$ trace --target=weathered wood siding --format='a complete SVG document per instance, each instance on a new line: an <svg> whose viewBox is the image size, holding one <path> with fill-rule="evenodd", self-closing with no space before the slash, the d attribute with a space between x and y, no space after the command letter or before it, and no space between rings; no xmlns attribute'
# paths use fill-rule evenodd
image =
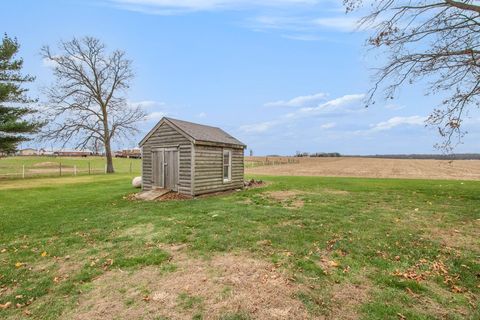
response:
<svg viewBox="0 0 480 320"><path fill-rule="evenodd" d="M169 124L164 123L152 134L142 147L142 173L143 189L148 190L152 189L153 182L152 153L152 149L179 146L179 178L178 189L179 193L192 194L191 172L192 164L191 160L192 150L192 143L185 137L174 129Z"/></svg>
<svg viewBox="0 0 480 320"><path fill-rule="evenodd" d="M228 148L196 145L194 147L195 152L194 157L195 161L194 174L194 194L199 195L212 192L216 192L239 188L243 188L244 172L244 151L240 148ZM231 150L232 156L231 181L227 182L223 182L223 150L226 149Z"/></svg>

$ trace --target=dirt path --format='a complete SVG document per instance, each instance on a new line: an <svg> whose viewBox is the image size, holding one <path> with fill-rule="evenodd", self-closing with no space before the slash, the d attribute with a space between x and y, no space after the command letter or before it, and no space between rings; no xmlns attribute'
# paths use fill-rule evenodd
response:
<svg viewBox="0 0 480 320"><path fill-rule="evenodd" d="M457 160L453 161L443 160L390 159L342 157L336 158L299 158L299 163L263 166L250 168L246 168L246 174L280 175L281 176L327 176L350 177L394 178L442 179L480 180L480 160ZM248 156L246 160L248 163Z"/></svg>

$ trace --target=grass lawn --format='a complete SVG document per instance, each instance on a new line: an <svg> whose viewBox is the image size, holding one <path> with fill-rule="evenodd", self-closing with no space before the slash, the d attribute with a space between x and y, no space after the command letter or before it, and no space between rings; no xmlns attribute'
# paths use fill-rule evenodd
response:
<svg viewBox="0 0 480 320"><path fill-rule="evenodd" d="M131 318L160 319L173 318L268 319L265 310L282 318L291 318L362 319L480 319L480 182L302 177L262 177L270 183L267 187L248 190L231 194L183 201L159 202L137 202L124 199L132 191L129 175L107 175L7 181L0 182L0 305L0 319L18 319L28 316L35 319L106 319Z"/></svg>
<svg viewBox="0 0 480 320"><path fill-rule="evenodd" d="M0 178L22 178L22 174L23 166L25 166L25 174L27 178L34 177L59 176L59 168L61 163L62 171L62 175L69 176L74 176L74 166L76 166L77 175L88 175L90 166L90 173L95 174L100 174L104 173L106 161L104 157L60 157L38 156L18 156L16 157L10 157L0 158ZM114 158L114 167L117 173L128 173L139 174L141 171L141 159Z"/></svg>

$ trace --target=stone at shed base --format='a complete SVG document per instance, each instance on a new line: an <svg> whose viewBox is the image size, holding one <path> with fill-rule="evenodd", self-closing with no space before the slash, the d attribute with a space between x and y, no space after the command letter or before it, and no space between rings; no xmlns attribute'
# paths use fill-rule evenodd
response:
<svg viewBox="0 0 480 320"><path fill-rule="evenodd" d="M133 178L132 182L132 186L135 188L140 188L142 185L142 177L137 177Z"/></svg>

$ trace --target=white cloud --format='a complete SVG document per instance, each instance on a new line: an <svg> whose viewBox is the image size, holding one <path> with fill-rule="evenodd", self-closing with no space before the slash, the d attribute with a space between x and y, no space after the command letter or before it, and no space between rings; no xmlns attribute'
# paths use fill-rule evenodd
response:
<svg viewBox="0 0 480 320"><path fill-rule="evenodd" d="M353 94L349 95L345 95L341 97L327 101L314 107L303 107L283 115L276 119L258 123L245 125L240 127L240 130L246 133L261 133L266 132L280 125L284 125L297 120L321 115L326 116L342 115L354 112L358 112L358 105L364 98L365 94ZM353 104L357 104L355 109L346 108ZM310 96L301 96L305 98Z"/></svg>
<svg viewBox="0 0 480 320"><path fill-rule="evenodd" d="M326 38L314 35L308 34L290 34L286 35L282 35L283 38L294 40L305 41L316 41L327 40Z"/></svg>
<svg viewBox="0 0 480 320"><path fill-rule="evenodd" d="M225 10L233 10L255 8L283 8L294 6L312 6L318 4L321 0L265 0L261 1L251 0L110 0L110 2L116 4L119 8L151 14L161 14L166 15L183 13L187 12Z"/></svg>
<svg viewBox="0 0 480 320"><path fill-rule="evenodd" d="M265 132L278 125L282 123L282 121L281 121L275 120L277 121L269 121L253 124L248 125L244 125L240 127L240 130L246 133L260 133Z"/></svg>
<svg viewBox="0 0 480 320"><path fill-rule="evenodd" d="M201 112L196 116L199 118L206 118L207 117L207 113L203 112Z"/></svg>
<svg viewBox="0 0 480 320"><path fill-rule="evenodd" d="M117 8L146 14L167 15L177 15L198 12L238 11L242 10L253 14L242 23L246 28L262 32L275 30L282 33L282 38L304 41L322 41L327 39L317 33L328 29L341 32L357 31L357 18L351 15L345 16L345 9L340 1L310 0L185 0L102 0Z"/></svg>
<svg viewBox="0 0 480 320"><path fill-rule="evenodd" d="M405 108L405 106L401 106L396 104L388 104L384 106L386 107L385 108L389 110L400 110Z"/></svg>
<svg viewBox="0 0 480 320"><path fill-rule="evenodd" d="M322 125L321 126L322 129L330 129L335 127L336 125L336 123L334 122L328 122L330 123L326 123Z"/></svg>
<svg viewBox="0 0 480 320"><path fill-rule="evenodd" d="M145 108L152 108L157 107L162 108L166 106L166 105L164 102L160 102L151 100L145 100L143 101L128 101L127 103L130 107L134 108L138 107Z"/></svg>
<svg viewBox="0 0 480 320"><path fill-rule="evenodd" d="M147 113L146 120L153 120L158 121L163 117L168 115L166 103L152 100L144 100L142 101L128 101L127 104L130 108L141 108Z"/></svg>
<svg viewBox="0 0 480 320"><path fill-rule="evenodd" d="M165 112L160 112L156 111L158 112L153 112L148 114L147 116L147 120L155 120L157 121L166 116L167 116L167 113Z"/></svg>
<svg viewBox="0 0 480 320"><path fill-rule="evenodd" d="M337 16L338 17L333 17L319 18L314 20L313 23L314 25L339 31L346 32L351 32L359 30L358 19L353 17Z"/></svg>
<svg viewBox="0 0 480 320"><path fill-rule="evenodd" d="M42 60L42 64L44 67L51 68L55 68L57 65L57 63L53 60L47 58L43 58Z"/></svg>
<svg viewBox="0 0 480 320"><path fill-rule="evenodd" d="M424 125L425 123L426 117L415 115L416 116L403 117L399 116L391 118L389 120L377 123L377 124L371 126L371 131L380 131L389 130L399 126L408 125Z"/></svg>
<svg viewBox="0 0 480 320"><path fill-rule="evenodd" d="M280 100L278 101L265 103L264 106L269 107L301 107L324 100L327 96L327 94L323 93L319 93L315 94L302 96L299 96L286 101L284 100Z"/></svg>

